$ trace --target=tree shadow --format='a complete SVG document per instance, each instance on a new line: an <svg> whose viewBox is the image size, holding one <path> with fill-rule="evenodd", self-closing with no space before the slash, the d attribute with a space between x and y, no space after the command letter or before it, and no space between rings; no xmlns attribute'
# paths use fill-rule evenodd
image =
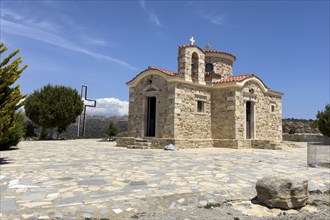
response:
<svg viewBox="0 0 330 220"><path fill-rule="evenodd" d="M12 147L10 148L0 149L0 153L2 151L10 151L17 150L20 148L16 147Z"/></svg>
<svg viewBox="0 0 330 220"><path fill-rule="evenodd" d="M8 164L13 162L15 160L9 159L11 158L5 157L0 157L0 165L3 165ZM16 147L10 147L12 148L0 149L0 152L7 151L12 151L20 149ZM1 156L1 153L0 155Z"/></svg>
<svg viewBox="0 0 330 220"><path fill-rule="evenodd" d="M1 156L0 161L0 165L2 165L9 164L13 162L13 160L12 160L7 157L2 158Z"/></svg>

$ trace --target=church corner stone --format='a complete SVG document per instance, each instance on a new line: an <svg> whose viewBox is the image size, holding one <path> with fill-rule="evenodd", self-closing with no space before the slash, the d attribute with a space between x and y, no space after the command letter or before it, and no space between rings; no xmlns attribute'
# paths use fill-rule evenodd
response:
<svg viewBox="0 0 330 220"><path fill-rule="evenodd" d="M272 148L273 144L282 140L282 94L271 90L254 74L248 74L237 76L233 76L233 64L236 60L235 56L230 53L207 49L203 49L195 45L192 37L190 45L178 46L178 73L155 67L149 67L127 83L130 89L129 96L128 138L118 141L117 146L124 146L128 143L134 142L134 138L148 139L151 143L151 147L162 148L167 144L174 144L179 148L229 147L234 148Z"/></svg>

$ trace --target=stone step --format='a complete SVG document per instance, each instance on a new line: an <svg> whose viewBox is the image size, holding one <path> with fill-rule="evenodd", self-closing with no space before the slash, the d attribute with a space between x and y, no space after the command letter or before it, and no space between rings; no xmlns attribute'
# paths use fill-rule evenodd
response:
<svg viewBox="0 0 330 220"><path fill-rule="evenodd" d="M136 138L135 141L135 143L140 143L143 142L141 143L148 142L148 140L139 138Z"/></svg>
<svg viewBox="0 0 330 220"><path fill-rule="evenodd" d="M135 142L135 145L140 146L144 146L148 147L152 144L149 142Z"/></svg>
<svg viewBox="0 0 330 220"><path fill-rule="evenodd" d="M127 148L130 149L147 149L150 147L146 146L132 145L128 145Z"/></svg>

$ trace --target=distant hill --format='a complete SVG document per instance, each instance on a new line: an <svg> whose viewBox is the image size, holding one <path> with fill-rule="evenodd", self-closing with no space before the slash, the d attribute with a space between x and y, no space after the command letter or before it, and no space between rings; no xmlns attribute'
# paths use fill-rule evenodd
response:
<svg viewBox="0 0 330 220"><path fill-rule="evenodd" d="M117 125L119 132L122 132L127 131L128 120L128 116L104 117L106 116L92 116L86 115L86 122L85 126L86 130L85 136L88 137L99 138L103 138L108 137L106 133L106 131L109 125L109 122L112 121ZM77 123L73 123L75 124L70 125L65 133L61 134L61 137L65 139L71 139L76 137L77 135ZM83 136L82 126L82 122L81 124L80 129L80 136Z"/></svg>
<svg viewBox="0 0 330 220"><path fill-rule="evenodd" d="M95 138L104 138L108 137L106 133L110 121L113 121L118 127L119 132L122 132L127 131L128 120L128 116L116 116L112 117L98 116L94 116L86 115L85 134L86 137ZM66 132L62 133L59 137L59 138L64 139L73 139L77 137L77 132L78 124L77 122L73 124L72 124L68 127ZM82 122L81 124L80 129L80 136L83 136L82 126ZM28 123L29 119L26 118L24 122L25 126ZM40 132L40 128L36 130L37 135L39 136ZM54 136L56 135L55 133Z"/></svg>
<svg viewBox="0 0 330 220"><path fill-rule="evenodd" d="M283 119L282 122L283 129L283 133L315 133L319 134L321 132L314 126L315 120L309 119L311 120L302 119L298 119L290 118L288 119Z"/></svg>
<svg viewBox="0 0 330 220"><path fill-rule="evenodd" d="M107 138L106 130L108 126L111 119L119 128L119 132L123 132L127 131L128 123L128 116L104 117L106 116L94 116L86 115L86 137L95 138ZM287 119L282 120L283 129L283 133L320 133L318 129L313 126L315 120L298 119L291 118ZM72 124L68 127L67 131L61 134L60 137L62 139L73 139L77 137L77 122ZM82 125L79 131L82 137ZM37 133L40 134L40 129L38 129ZM26 124L28 119L25 119L25 124Z"/></svg>

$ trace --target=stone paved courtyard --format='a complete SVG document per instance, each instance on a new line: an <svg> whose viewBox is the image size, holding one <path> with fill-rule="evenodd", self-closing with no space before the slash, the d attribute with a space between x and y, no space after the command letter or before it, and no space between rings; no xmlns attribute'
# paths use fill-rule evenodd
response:
<svg viewBox="0 0 330 220"><path fill-rule="evenodd" d="M325 190L330 188L330 168L311 168L306 166L306 147L296 148L284 148L284 150L264 150L250 149L242 150L215 148L203 149L191 149L175 151L151 150L137 150L115 147L115 143L103 142L88 140L21 142L18 150L1 151L1 172L0 176L1 182L1 219L52 219L56 218L73 219L80 219L93 217L100 218L120 218L151 210L172 209L183 209L187 207L195 207L228 200L251 199L256 195L255 186L257 179L265 176L278 174L295 175L302 175L309 178L309 190Z"/></svg>

